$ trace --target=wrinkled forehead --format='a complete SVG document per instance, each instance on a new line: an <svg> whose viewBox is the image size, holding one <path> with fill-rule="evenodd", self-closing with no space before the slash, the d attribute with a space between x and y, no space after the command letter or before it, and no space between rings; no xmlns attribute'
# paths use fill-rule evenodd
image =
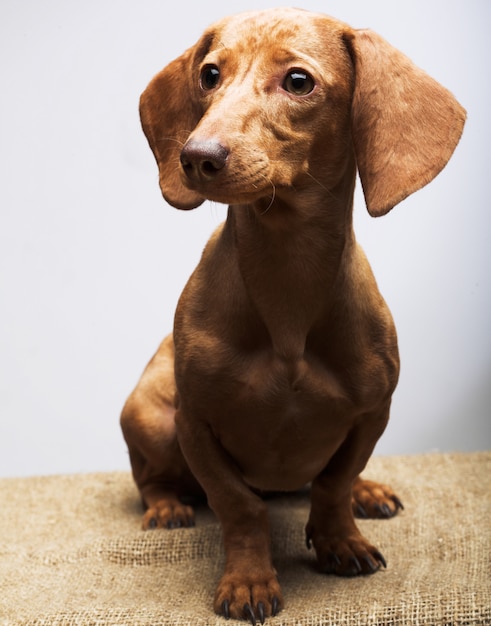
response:
<svg viewBox="0 0 491 626"><path fill-rule="evenodd" d="M246 57L263 58L272 57L279 62L294 62L300 58L308 58L316 62L330 65L346 57L346 47L343 42L343 35L349 27L339 21L324 15L298 9L285 8L243 13L225 19L212 26L209 31L209 53L220 53L232 55L238 59Z"/></svg>

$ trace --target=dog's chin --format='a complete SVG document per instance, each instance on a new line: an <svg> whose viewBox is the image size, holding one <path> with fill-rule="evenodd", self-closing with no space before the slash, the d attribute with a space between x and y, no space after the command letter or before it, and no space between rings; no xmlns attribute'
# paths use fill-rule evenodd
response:
<svg viewBox="0 0 491 626"><path fill-rule="evenodd" d="M209 201L227 205L238 205L262 203L268 204L272 203L275 197L275 188L271 186L263 189L253 188L242 189L235 187L231 187L218 183L213 184L197 185L186 184L186 188L200 195L205 199Z"/></svg>

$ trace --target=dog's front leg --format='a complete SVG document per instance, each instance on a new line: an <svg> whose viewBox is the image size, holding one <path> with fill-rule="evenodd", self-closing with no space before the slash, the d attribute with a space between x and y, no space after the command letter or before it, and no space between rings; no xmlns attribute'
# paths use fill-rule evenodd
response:
<svg viewBox="0 0 491 626"><path fill-rule="evenodd" d="M222 527L226 560L224 573L217 586L214 602L214 611L227 618L246 619L255 624L258 619L262 624L266 617L276 615L283 606L283 599L271 556L269 524L266 505L245 483L237 467L231 458L222 447L206 422L199 420L190 420L181 408L176 415L177 432L181 448L192 471L206 493L209 505L215 513Z"/></svg>
<svg viewBox="0 0 491 626"><path fill-rule="evenodd" d="M225 570L216 590L214 604L215 611L227 617L248 619L254 625L257 618L262 624L267 616L276 615L284 605L275 569L272 564L270 548L269 526L264 503L256 496L252 494L247 500L243 499L239 505L234 505L228 510L214 508L220 520L223 529L226 558Z"/></svg>
<svg viewBox="0 0 491 626"><path fill-rule="evenodd" d="M350 433L322 473L313 481L311 491L311 510L309 520L306 528L307 546L315 548L320 568L323 572L346 576L375 573L381 566L386 567L385 560L380 551L365 539L355 523L352 505L352 486L359 473L363 470L388 419L388 408L377 415L363 417Z"/></svg>

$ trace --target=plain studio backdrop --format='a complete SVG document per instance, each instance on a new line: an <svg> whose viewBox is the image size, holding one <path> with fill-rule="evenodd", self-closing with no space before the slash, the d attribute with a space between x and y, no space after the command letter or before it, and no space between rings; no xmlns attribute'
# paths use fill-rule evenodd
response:
<svg viewBox="0 0 491 626"><path fill-rule="evenodd" d="M206 203L192 212L177 211L164 203L159 190L156 164L139 125L138 96L155 73L196 41L206 26L229 13L272 6L265 0L168 2L164 0L1 0L0 13L0 476L11 476L130 469L118 421L122 405L163 336L171 330L177 299L209 236L225 215L224 206ZM293 5L333 15L358 28L371 27L453 92L468 112L468 122L452 160L436 180L378 220L368 217L359 184L355 200L355 227L358 239L365 249L398 328L402 366L400 382L393 401L391 421L375 452L384 455L457 450L466 451L491 448L491 284L490 277L491 216L489 196L490 163L490 3L485 0L412 0L406 3L389 0L298 0Z"/></svg>

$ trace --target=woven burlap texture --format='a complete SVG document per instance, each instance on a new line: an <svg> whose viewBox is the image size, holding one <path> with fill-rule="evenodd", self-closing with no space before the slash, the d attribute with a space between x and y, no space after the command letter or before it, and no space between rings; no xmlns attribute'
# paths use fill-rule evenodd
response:
<svg viewBox="0 0 491 626"><path fill-rule="evenodd" d="M217 522L206 507L198 508L196 529L140 531L141 510L138 495L129 473L108 473L0 480L0 626L181 626L224 625L228 623L211 612L213 593L223 565L221 534ZM407 508L394 520L359 521L363 533L384 553L389 567L369 577L343 578L322 575L316 571L314 554L305 548L304 529L308 514L308 493L269 499L274 558L287 606L277 617L266 620L270 626L432 626L491 624L491 453L466 454L436 454L372 459L365 476L392 484Z"/></svg>

